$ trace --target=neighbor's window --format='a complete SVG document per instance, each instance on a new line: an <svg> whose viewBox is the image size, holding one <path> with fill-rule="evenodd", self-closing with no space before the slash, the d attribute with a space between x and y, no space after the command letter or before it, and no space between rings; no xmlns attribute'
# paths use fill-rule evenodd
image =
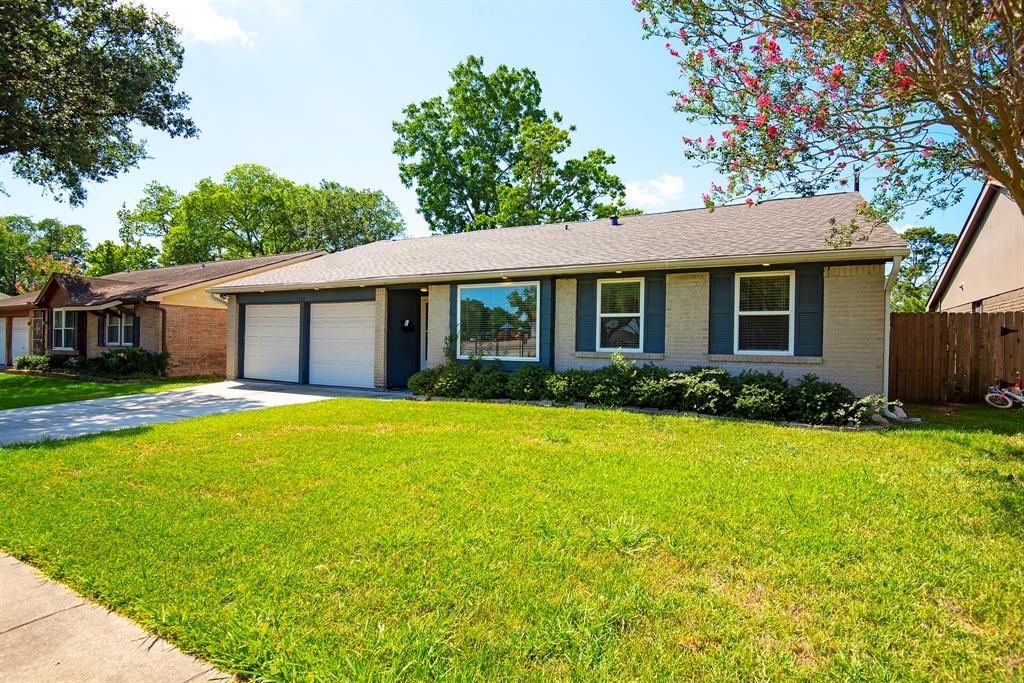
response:
<svg viewBox="0 0 1024 683"><path fill-rule="evenodd" d="M601 351L642 351L643 325L643 278L621 279L599 280L597 284L598 294L598 313L597 348Z"/></svg>
<svg viewBox="0 0 1024 683"><path fill-rule="evenodd" d="M134 316L130 315L119 316L111 314L107 316L106 323L106 346L129 346L133 344Z"/></svg>
<svg viewBox="0 0 1024 683"><path fill-rule="evenodd" d="M539 282L478 285L463 285L458 288L458 358L480 357L486 359L509 360L538 360Z"/></svg>
<svg viewBox="0 0 1024 683"><path fill-rule="evenodd" d="M52 348L55 350L73 350L75 345L76 335L76 325L77 313L60 309L55 309L53 313L52 336Z"/></svg>
<svg viewBox="0 0 1024 683"><path fill-rule="evenodd" d="M735 353L755 353L789 355L793 353L793 273L773 273L761 274L736 274L736 304Z"/></svg>

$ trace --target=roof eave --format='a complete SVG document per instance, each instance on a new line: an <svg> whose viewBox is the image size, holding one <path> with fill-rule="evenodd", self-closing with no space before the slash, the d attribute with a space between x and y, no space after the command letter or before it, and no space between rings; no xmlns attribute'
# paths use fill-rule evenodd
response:
<svg viewBox="0 0 1024 683"><path fill-rule="evenodd" d="M758 265L768 262L774 264L788 264L811 261L825 262L834 261L865 261L890 260L897 256L908 256L908 247L885 247L844 250L824 250L801 252L768 253L726 257L587 264L570 266L458 272L328 281L313 283L290 283L255 285L229 285L210 288L206 291L221 294L233 294L274 291L332 289L350 287L383 286L392 285L486 279L495 277L550 276L579 274L613 270L633 272L649 270L692 269Z"/></svg>

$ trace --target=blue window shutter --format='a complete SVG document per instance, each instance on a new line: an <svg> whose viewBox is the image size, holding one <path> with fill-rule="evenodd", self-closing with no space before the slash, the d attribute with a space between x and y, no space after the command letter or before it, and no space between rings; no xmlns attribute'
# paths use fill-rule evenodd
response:
<svg viewBox="0 0 1024 683"><path fill-rule="evenodd" d="M596 284L596 278L577 278L576 324L576 351L596 351L596 305L597 301Z"/></svg>
<svg viewBox="0 0 1024 683"><path fill-rule="evenodd" d="M134 314L133 318L132 333L133 336L131 344L132 346L139 347L140 345L140 316Z"/></svg>
<svg viewBox="0 0 1024 683"><path fill-rule="evenodd" d="M796 315L794 326L795 348L793 353L797 356L820 356L822 352L823 322L823 266L814 266L798 269L795 277L796 305L795 309Z"/></svg>
<svg viewBox="0 0 1024 683"><path fill-rule="evenodd" d="M105 340L106 324L107 320L106 315L102 315L97 318L99 320L98 329L98 336L97 340L98 346L105 346Z"/></svg>
<svg viewBox="0 0 1024 683"><path fill-rule="evenodd" d="M709 354L731 354L734 350L733 346L734 336L733 330L734 304L734 273L730 271L715 271L710 274L709 315Z"/></svg>
<svg viewBox="0 0 1024 683"><path fill-rule="evenodd" d="M645 277L644 300L644 353L663 353L665 349L665 303L666 279L664 274L658 274Z"/></svg>

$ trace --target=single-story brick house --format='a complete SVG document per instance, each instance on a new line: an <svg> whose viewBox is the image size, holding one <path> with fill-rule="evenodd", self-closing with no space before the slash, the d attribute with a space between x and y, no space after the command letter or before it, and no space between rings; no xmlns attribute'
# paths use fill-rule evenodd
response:
<svg viewBox="0 0 1024 683"><path fill-rule="evenodd" d="M991 179L982 188L927 303L928 310L947 312L1000 312L1024 310L1024 215L1005 187Z"/></svg>
<svg viewBox="0 0 1024 683"><path fill-rule="evenodd" d="M155 353L165 351L170 353L169 375L224 375L227 316L226 303L206 293L208 287L311 259L326 253L320 250L123 272L98 277L64 274L54 274L39 291L0 299L0 366L11 365L18 356L33 354L70 355L95 357L112 348L136 346Z"/></svg>
<svg viewBox="0 0 1024 683"><path fill-rule="evenodd" d="M886 375L887 285L886 264L909 253L905 242L887 225L876 225L866 239L841 250L826 246L832 218L847 222L864 199L854 192L719 208L712 213L701 209L377 242L210 288L228 301L227 376L303 383L365 387L401 387L415 371L444 362L446 343L450 340L459 359L491 359L509 370L531 362L557 370L608 364L612 351L677 370L699 365L779 370L791 378L812 372L864 394L882 392Z"/></svg>

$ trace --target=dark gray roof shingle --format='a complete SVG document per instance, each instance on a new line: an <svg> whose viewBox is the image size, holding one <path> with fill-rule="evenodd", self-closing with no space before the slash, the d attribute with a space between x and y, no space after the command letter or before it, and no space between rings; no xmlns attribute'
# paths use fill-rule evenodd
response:
<svg viewBox="0 0 1024 683"><path fill-rule="evenodd" d="M774 200L750 207L743 205L720 207L713 213L700 209L621 217L619 227L613 227L608 219L499 229L449 235L376 242L245 278L213 289L226 292L264 286L278 289L293 286L297 288L379 280L383 281L481 273L511 273L528 269L589 268L599 269L624 264L650 263L815 252L826 252L822 259L839 259L861 250L906 249L906 243L886 224L875 225L866 241L857 241L850 249L832 250L825 242L833 217L848 222L864 199L858 193L840 193L812 197Z"/></svg>

